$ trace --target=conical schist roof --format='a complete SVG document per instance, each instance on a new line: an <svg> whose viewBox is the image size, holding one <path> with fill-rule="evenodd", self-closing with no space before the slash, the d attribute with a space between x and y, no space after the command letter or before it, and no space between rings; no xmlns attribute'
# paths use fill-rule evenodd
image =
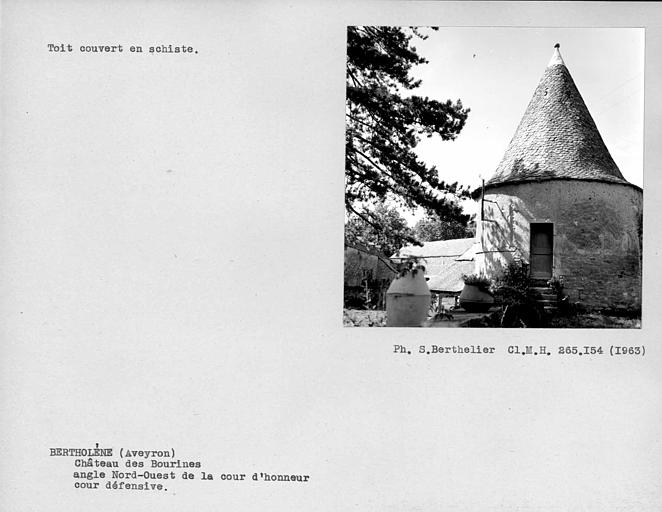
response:
<svg viewBox="0 0 662 512"><path fill-rule="evenodd" d="M555 179L574 179L621 183L627 183L610 154L560 54L557 43L552 57L540 81L517 129L493 177L487 182L486 186Z"/></svg>

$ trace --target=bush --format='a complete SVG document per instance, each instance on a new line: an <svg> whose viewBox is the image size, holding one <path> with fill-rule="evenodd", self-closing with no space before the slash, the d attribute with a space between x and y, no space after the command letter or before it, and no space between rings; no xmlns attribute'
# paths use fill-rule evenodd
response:
<svg viewBox="0 0 662 512"><path fill-rule="evenodd" d="M420 264L419 263L420 258L414 256L410 256L405 259L398 264L399 277L403 277L410 273L414 276L420 271L424 273L426 269L424 265Z"/></svg>
<svg viewBox="0 0 662 512"><path fill-rule="evenodd" d="M495 296L503 307L500 322L501 327L543 327L546 322L544 311L537 302L535 296L530 290L532 284L529 272L529 265L522 261L514 261L509 264L503 273L495 280Z"/></svg>
<svg viewBox="0 0 662 512"><path fill-rule="evenodd" d="M466 285L470 285L477 286L484 291L488 291L492 285L492 281L485 276L476 274L471 274L467 275L463 275L463 280Z"/></svg>
<svg viewBox="0 0 662 512"><path fill-rule="evenodd" d="M559 277L553 276L547 283L548 287L552 290L556 297L558 308L558 314L561 316L573 316L577 314L577 311L574 304L569 301L569 296L564 293L564 285L563 276Z"/></svg>
<svg viewBox="0 0 662 512"><path fill-rule="evenodd" d="M558 300L560 300L564 298L563 290L564 286L563 279L558 277L553 277L546 283L550 288L556 295Z"/></svg>

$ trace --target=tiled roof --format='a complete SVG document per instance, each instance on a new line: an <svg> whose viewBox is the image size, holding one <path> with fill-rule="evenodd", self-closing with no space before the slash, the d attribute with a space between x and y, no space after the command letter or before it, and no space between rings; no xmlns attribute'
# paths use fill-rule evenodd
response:
<svg viewBox="0 0 662 512"><path fill-rule="evenodd" d="M465 238L461 239L456 239L424 242L422 246L409 245L402 248L396 257L416 256L421 257L431 256L435 257L444 256L460 256L470 248L476 240L473 238Z"/></svg>
<svg viewBox="0 0 662 512"><path fill-rule="evenodd" d="M472 261L459 261L444 257L440 258L432 258L424 260L427 264L425 276L429 278L427 283L430 291L456 293L461 292L464 286L463 275L474 273L474 267L475 263Z"/></svg>
<svg viewBox="0 0 662 512"><path fill-rule="evenodd" d="M428 287L433 291L459 293L463 288L464 284L462 275L474 273L474 261L476 240L472 238L466 239L460 239L426 242L421 246L407 246L401 249L399 253L393 259L415 256L421 258L420 263L426 267L425 275L428 279Z"/></svg>
<svg viewBox="0 0 662 512"><path fill-rule="evenodd" d="M486 183L487 187L506 183L555 179L577 179L624 183L628 183L623 177L605 145L591 116L556 46L553 56L540 81L517 129L493 177Z"/></svg>

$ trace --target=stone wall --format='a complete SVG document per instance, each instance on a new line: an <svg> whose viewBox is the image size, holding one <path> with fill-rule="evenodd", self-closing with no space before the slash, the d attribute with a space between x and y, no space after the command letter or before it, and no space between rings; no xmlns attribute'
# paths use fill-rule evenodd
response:
<svg viewBox="0 0 662 512"><path fill-rule="evenodd" d="M492 276L499 274L508 262L518 257L528 263L530 248L530 223L554 223L553 276L563 276L565 291L573 302L581 302L590 307L609 307L614 306L641 307L641 232L642 192L636 187L621 184L574 180L550 180L540 182L503 185L486 190L483 221L478 221L477 236L482 249L477 256L477 271Z"/></svg>

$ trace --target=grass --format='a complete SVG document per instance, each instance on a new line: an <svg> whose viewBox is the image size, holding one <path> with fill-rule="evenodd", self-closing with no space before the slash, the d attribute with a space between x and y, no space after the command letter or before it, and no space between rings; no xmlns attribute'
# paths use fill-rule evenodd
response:
<svg viewBox="0 0 662 512"><path fill-rule="evenodd" d="M343 309L343 326L348 327L384 327L386 324L386 311L372 310L353 310Z"/></svg>
<svg viewBox="0 0 662 512"><path fill-rule="evenodd" d="M565 317L559 316L552 318L547 328L641 328L641 318L629 318L598 313L583 313L572 316ZM386 312L377 310L359 310L343 309L343 325L346 327L384 327L386 324ZM468 327L477 327L476 322ZM484 323L479 326L484 327L490 327Z"/></svg>
<svg viewBox="0 0 662 512"><path fill-rule="evenodd" d="M584 313L566 317L556 317L551 320L549 327L554 328L641 328L641 318L629 318L596 313Z"/></svg>

